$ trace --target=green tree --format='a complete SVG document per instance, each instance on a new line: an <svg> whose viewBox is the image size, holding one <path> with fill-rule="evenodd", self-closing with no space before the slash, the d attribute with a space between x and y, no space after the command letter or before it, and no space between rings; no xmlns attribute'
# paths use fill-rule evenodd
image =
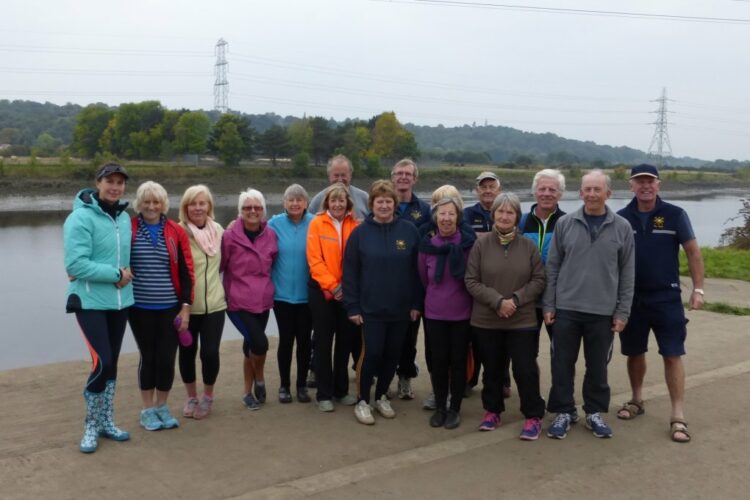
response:
<svg viewBox="0 0 750 500"><path fill-rule="evenodd" d="M177 153L192 154L202 154L206 149L210 127L210 122L208 117L202 112L185 112L178 119L174 127L174 149Z"/></svg>
<svg viewBox="0 0 750 500"><path fill-rule="evenodd" d="M73 132L73 142L71 146L72 153L88 158L94 157L100 147L100 141L104 132L107 128L114 115L115 112L104 104L91 104L83 109L76 117L76 123Z"/></svg>
<svg viewBox="0 0 750 500"><path fill-rule="evenodd" d="M227 166L234 166L238 165L243 156L245 145L235 123L231 121L227 121L220 129L220 134L216 140L216 145L218 157Z"/></svg>
<svg viewBox="0 0 750 500"><path fill-rule="evenodd" d="M365 125L342 126L339 135L339 140L341 145L336 152L347 156L350 160L356 171L362 164L372 141L369 130Z"/></svg>
<svg viewBox="0 0 750 500"><path fill-rule="evenodd" d="M334 131L327 120L322 117L313 117L309 122L312 132L312 155L315 165L318 166L325 163L332 154L334 146Z"/></svg>
<svg viewBox="0 0 750 500"><path fill-rule="evenodd" d="M291 148L291 152L295 154L303 152L311 156L313 147L313 130L307 118L293 123L289 126L287 131Z"/></svg>
<svg viewBox="0 0 750 500"><path fill-rule="evenodd" d="M275 167L278 158L289 154L291 150L289 138L286 129L278 125L274 125L258 136L258 146L261 152L269 157Z"/></svg>
<svg viewBox="0 0 750 500"><path fill-rule="evenodd" d="M32 154L43 157L47 157L54 156L62 145L62 141L45 132L37 137L32 147Z"/></svg>
<svg viewBox="0 0 750 500"><path fill-rule="evenodd" d="M218 120L214 125L209 136L208 145L207 145L209 152L219 155L220 151L219 140L225 133L225 129L231 124L239 136L242 143L240 153L240 159L245 158L251 158L254 151L256 133L249 120L245 117L235 114L225 113L220 116Z"/></svg>
<svg viewBox="0 0 750 500"><path fill-rule="evenodd" d="M304 178L308 177L311 173L310 164L310 158L308 154L304 152L300 152L294 156L292 163L292 172L296 177L300 177Z"/></svg>
<svg viewBox="0 0 750 500"><path fill-rule="evenodd" d="M418 158L419 152L414 135L403 127L398 120L394 112L384 112L375 119L372 134L372 143L371 152L383 158L392 159L396 159L404 157Z"/></svg>
<svg viewBox="0 0 750 500"><path fill-rule="evenodd" d="M164 129L163 122L165 111L158 101L146 101L138 103L125 103L120 106L104 131L99 143L101 149L126 158L135 159L154 159L159 157L161 143L164 137Z"/></svg>
<svg viewBox="0 0 750 500"><path fill-rule="evenodd" d="M365 161L365 173L369 178L376 179L382 177L383 173L383 169L381 164L381 160L379 156L371 153L366 156Z"/></svg>

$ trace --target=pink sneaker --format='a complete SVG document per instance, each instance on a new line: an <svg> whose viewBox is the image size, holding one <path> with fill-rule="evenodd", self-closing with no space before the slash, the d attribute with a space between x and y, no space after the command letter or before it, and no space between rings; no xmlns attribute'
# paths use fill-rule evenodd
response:
<svg viewBox="0 0 750 500"><path fill-rule="evenodd" d="M193 418L195 411L199 404L199 400L196 398L188 398L183 408L183 416L189 418Z"/></svg>
<svg viewBox="0 0 750 500"><path fill-rule="evenodd" d="M479 430L482 431L492 431L501 425L501 417L499 413L492 412L486 411L483 418L482 422L480 423Z"/></svg>
<svg viewBox="0 0 750 500"><path fill-rule="evenodd" d="M533 417L525 420L523 428L520 435L520 440L528 440L532 441L538 439L540 435L542 430L542 426L541 419L537 417Z"/></svg>
<svg viewBox="0 0 750 500"><path fill-rule="evenodd" d="M198 420L202 419L206 417L210 414L213 402L213 398L203 395L199 403L195 409L193 417L194 419Z"/></svg>

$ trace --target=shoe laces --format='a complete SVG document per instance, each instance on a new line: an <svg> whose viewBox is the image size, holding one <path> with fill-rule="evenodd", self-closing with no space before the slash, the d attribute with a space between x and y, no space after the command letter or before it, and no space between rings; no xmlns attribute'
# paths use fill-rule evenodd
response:
<svg viewBox="0 0 750 500"><path fill-rule="evenodd" d="M589 419L592 424L599 426L606 427L606 425L602 417L601 417L600 413L594 413L589 415Z"/></svg>
<svg viewBox="0 0 750 500"><path fill-rule="evenodd" d="M525 420L523 428L524 431L536 431L536 430L540 423L538 418L530 418Z"/></svg>
<svg viewBox="0 0 750 500"><path fill-rule="evenodd" d="M554 426L561 426L566 425L570 423L571 419L570 415L566 413L559 413L555 418L552 424Z"/></svg>
<svg viewBox="0 0 750 500"><path fill-rule="evenodd" d="M496 425L499 420L499 417L497 413L493 412L486 411L483 418L483 422L492 423L490 424Z"/></svg>

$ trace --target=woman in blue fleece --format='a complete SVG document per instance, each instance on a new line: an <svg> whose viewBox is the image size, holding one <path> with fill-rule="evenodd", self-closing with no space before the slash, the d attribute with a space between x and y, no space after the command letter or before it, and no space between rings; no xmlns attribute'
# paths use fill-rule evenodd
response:
<svg viewBox="0 0 750 500"><path fill-rule="evenodd" d="M355 416L360 423L371 425L374 420L369 402L373 378L377 377L374 406L384 418L394 418L395 414L385 394L394 376L406 332L411 321L415 321L420 315L423 294L417 271L417 258L419 235L415 226L407 221L395 218L394 214L398 199L391 181L375 181L370 190L368 202L371 214L365 221L353 231L348 241L344 257L343 298L349 319L362 327L363 345L357 368L359 401L355 408Z"/></svg>

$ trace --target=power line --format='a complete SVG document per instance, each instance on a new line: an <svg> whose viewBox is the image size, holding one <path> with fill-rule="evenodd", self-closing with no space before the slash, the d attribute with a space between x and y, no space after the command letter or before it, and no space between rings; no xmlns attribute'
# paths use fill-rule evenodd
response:
<svg viewBox="0 0 750 500"><path fill-rule="evenodd" d="M672 156L672 150L668 132L667 109L667 103L670 99L667 99L666 88L663 88L661 97L653 102L658 102L659 106L657 112L657 118L654 123L655 129L648 151L648 155L656 157L659 167L663 167L665 156Z"/></svg>
<svg viewBox="0 0 750 500"><path fill-rule="evenodd" d="M214 90L214 109L223 113L228 112L228 98L229 86L227 76L228 63L226 57L227 45L229 44L221 37L215 46L216 62L214 68L215 77Z"/></svg>
<svg viewBox="0 0 750 500"><path fill-rule="evenodd" d="M665 21L678 21L704 23L743 24L750 24L750 19L742 18L697 16L690 16L675 14L659 14L639 12L566 8L556 7L546 7L518 4L506 4L486 2L478 2L443 0L392 0L387 3L422 4L453 7L487 9L508 10L543 13L624 18L635 19L645 19ZM384 0L370 0L374 1L386 1Z"/></svg>

